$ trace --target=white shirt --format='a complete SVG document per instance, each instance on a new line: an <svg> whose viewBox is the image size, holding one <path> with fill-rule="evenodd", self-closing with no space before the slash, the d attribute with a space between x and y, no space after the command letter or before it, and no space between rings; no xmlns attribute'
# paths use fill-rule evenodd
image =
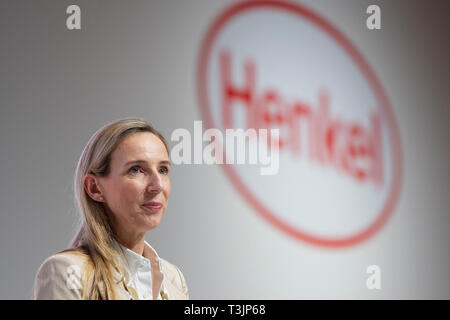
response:
<svg viewBox="0 0 450 320"><path fill-rule="evenodd" d="M136 253L117 242L117 244L124 250L117 250L122 253L122 256L128 265L129 281L128 285L134 288L140 300L152 300L153 298L152 268L150 259ZM162 275L161 265L159 257L155 250L145 241L146 248L144 250L144 254L149 253L148 249L153 250L154 263L161 273ZM158 290L157 300L161 300L160 290Z"/></svg>

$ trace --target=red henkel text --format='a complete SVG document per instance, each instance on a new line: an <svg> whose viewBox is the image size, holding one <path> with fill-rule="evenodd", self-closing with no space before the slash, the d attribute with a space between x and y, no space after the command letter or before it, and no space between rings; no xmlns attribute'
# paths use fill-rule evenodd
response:
<svg viewBox="0 0 450 320"><path fill-rule="evenodd" d="M316 107L302 101L287 101L274 87L261 92L256 92L256 64L250 60L244 63L243 74L243 84L237 85L232 81L231 66L231 54L227 51L222 51L219 58L223 128L233 128L233 108L237 106L244 106L246 113L246 124L247 128L261 129L280 128L280 151L285 150L290 151L293 156L307 155L309 160L325 166L331 166L360 182L370 181L379 186L383 183L382 141L379 114L371 113L369 120L370 128L365 128L360 124L351 122L347 123L336 118L332 119L329 112L330 104L330 97L328 91L324 89L318 92L318 102ZM307 143L307 148L303 147L302 141ZM306 133L307 137L302 137Z"/></svg>

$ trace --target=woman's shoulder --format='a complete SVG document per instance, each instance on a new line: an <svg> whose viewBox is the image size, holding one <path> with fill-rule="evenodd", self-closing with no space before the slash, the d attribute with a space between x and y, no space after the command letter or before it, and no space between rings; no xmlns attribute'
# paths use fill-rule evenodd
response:
<svg viewBox="0 0 450 320"><path fill-rule="evenodd" d="M42 264L40 269L45 266L51 265L56 266L65 266L76 265L83 268L85 264L89 262L89 257L86 252L78 248L74 249L69 249L62 251L56 253L46 258Z"/></svg>
<svg viewBox="0 0 450 320"><path fill-rule="evenodd" d="M77 299L81 297L81 285L85 267L89 260L88 256L82 250L74 249L69 249L54 254L46 258L39 268L35 277L34 290L34 294L33 295L35 299L68 299L72 298Z"/></svg>

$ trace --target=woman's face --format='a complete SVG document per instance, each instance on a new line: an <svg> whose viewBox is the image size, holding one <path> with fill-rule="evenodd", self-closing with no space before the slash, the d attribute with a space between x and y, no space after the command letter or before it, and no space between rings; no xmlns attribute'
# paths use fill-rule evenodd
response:
<svg viewBox="0 0 450 320"><path fill-rule="evenodd" d="M114 228L118 227L125 230L139 233L148 231L158 226L166 210L171 189L169 174L170 165L168 153L162 141L155 135L149 132L139 132L126 137L111 154L109 176L99 178L101 188L104 200Z"/></svg>

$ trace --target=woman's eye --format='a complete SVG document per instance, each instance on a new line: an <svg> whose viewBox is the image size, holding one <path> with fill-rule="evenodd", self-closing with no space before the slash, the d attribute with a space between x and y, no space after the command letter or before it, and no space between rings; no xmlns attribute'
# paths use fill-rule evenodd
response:
<svg viewBox="0 0 450 320"><path fill-rule="evenodd" d="M130 168L129 172L132 173L138 173L140 168L139 166L133 166L135 167Z"/></svg>
<svg viewBox="0 0 450 320"><path fill-rule="evenodd" d="M160 173L164 174L168 174L169 172L169 171L168 167L164 167L166 166L160 168Z"/></svg>

